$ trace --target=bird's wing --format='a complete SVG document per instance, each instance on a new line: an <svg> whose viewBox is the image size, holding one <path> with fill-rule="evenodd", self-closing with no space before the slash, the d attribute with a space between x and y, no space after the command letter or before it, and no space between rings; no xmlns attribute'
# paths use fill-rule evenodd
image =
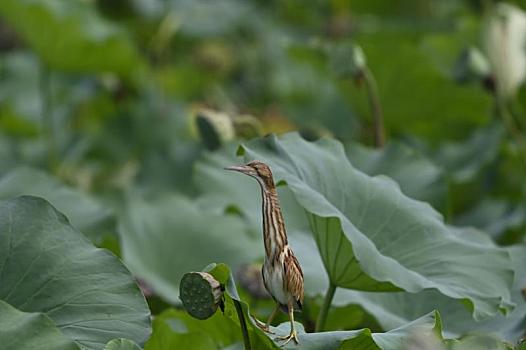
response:
<svg viewBox="0 0 526 350"><path fill-rule="evenodd" d="M285 284L285 288L292 294L300 309L302 307L304 296L304 290L303 273L300 265L297 259L291 249L287 246L284 257Z"/></svg>

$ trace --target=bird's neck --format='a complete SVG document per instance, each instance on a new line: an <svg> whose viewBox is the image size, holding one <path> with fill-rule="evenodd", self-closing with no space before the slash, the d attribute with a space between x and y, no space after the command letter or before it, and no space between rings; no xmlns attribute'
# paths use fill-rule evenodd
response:
<svg viewBox="0 0 526 350"><path fill-rule="evenodd" d="M263 225L263 230L265 249L267 259L274 260L287 244L287 237L282 212L279 203L277 192L275 187L267 188L262 187L262 203Z"/></svg>

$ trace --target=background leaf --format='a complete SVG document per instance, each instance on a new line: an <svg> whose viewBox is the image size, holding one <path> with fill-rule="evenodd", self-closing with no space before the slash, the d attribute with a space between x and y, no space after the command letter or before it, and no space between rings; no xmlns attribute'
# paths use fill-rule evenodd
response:
<svg viewBox="0 0 526 350"><path fill-rule="evenodd" d="M351 163L359 170L371 176L380 175L387 175L399 184L403 193L409 197L434 204L435 208L442 208L445 201L445 195L447 190L444 173L442 169L418 151L404 144L395 142L391 142L381 149L368 148L359 144L352 144L346 147L346 152Z"/></svg>
<svg viewBox="0 0 526 350"><path fill-rule="evenodd" d="M221 349L241 341L241 335L240 331L236 325L225 318L219 311L212 317L204 321L195 319L188 315L185 311L170 309L165 311L154 320L153 325L153 332L152 336L146 345L144 350L158 350L183 348L192 349Z"/></svg>
<svg viewBox="0 0 526 350"><path fill-rule="evenodd" d="M435 62L437 53L432 44L433 35L424 36L422 32L406 35L396 31L381 31L363 33L354 39L360 43L366 55L369 68L374 72L378 82L380 99L385 113L386 128L394 134L403 135L411 134L421 136L431 140L441 140L458 137L477 126L489 122L488 113L491 109L492 103L491 96L482 90L456 84L451 79L446 60L440 60L438 68ZM355 107L363 117L368 114L367 98L355 90L351 95ZM462 47L453 42L462 38L462 32L455 36L447 35L445 42L447 52L459 52ZM465 29L466 25L456 29ZM449 126L455 124L454 129Z"/></svg>
<svg viewBox="0 0 526 350"><path fill-rule="evenodd" d="M12 170L7 174L0 178L0 198L11 198L23 195L31 195L41 197L47 200L66 215L73 225L80 230L91 235L94 239L98 234L95 229L99 225L110 218L111 212L109 208L93 197L80 191L67 186L49 174L43 171L26 167L21 167Z"/></svg>
<svg viewBox="0 0 526 350"><path fill-rule="evenodd" d="M51 66L63 70L79 72L99 72L110 71L125 76L129 76L143 64L135 48L126 35L118 26L97 16L91 3L75 1L71 2L65 2L58 0L52 0L44 2L36 2L28 0L17 1L5 0L0 10L0 15L6 19L38 54Z"/></svg>
<svg viewBox="0 0 526 350"><path fill-rule="evenodd" d="M444 167L451 178L455 181L460 183L469 181L474 178L481 168L494 160L502 141L504 130L499 124L490 124L489 126L477 130L466 140L462 142L458 142L444 143L439 149L437 153L434 157L436 162Z"/></svg>
<svg viewBox="0 0 526 350"><path fill-rule="evenodd" d="M526 221L526 206L520 204L515 206L509 201L493 199L483 199L476 206L456 218L455 223L460 226L474 226L489 234L495 239L502 237L508 229L520 229Z"/></svg>
<svg viewBox="0 0 526 350"><path fill-rule="evenodd" d="M195 203L181 196L172 195L148 201L137 197L129 201L127 208L119 224L119 232L123 259L135 275L143 279L160 295L171 303L179 303L179 282L184 272L200 270L202 262L213 260L226 262L236 267L243 263L251 262L261 256L262 246L259 241L247 235L244 224L237 217L222 216L201 210Z"/></svg>

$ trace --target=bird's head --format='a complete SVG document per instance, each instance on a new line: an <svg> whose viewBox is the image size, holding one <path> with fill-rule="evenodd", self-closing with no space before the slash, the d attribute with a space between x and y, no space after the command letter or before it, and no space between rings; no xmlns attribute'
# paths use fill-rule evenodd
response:
<svg viewBox="0 0 526 350"><path fill-rule="evenodd" d="M260 161L255 160L250 162L245 165L239 165L227 167L224 169L240 172L244 174L248 175L256 179L263 186L268 189L274 187L272 173L268 165Z"/></svg>

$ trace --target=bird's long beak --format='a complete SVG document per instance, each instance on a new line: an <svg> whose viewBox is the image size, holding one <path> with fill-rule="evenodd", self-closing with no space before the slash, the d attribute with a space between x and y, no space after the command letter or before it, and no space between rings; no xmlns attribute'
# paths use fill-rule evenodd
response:
<svg viewBox="0 0 526 350"><path fill-rule="evenodd" d="M228 170L235 171L247 174L249 172L253 169L248 166L244 165L236 165L232 166L226 167L223 169Z"/></svg>

